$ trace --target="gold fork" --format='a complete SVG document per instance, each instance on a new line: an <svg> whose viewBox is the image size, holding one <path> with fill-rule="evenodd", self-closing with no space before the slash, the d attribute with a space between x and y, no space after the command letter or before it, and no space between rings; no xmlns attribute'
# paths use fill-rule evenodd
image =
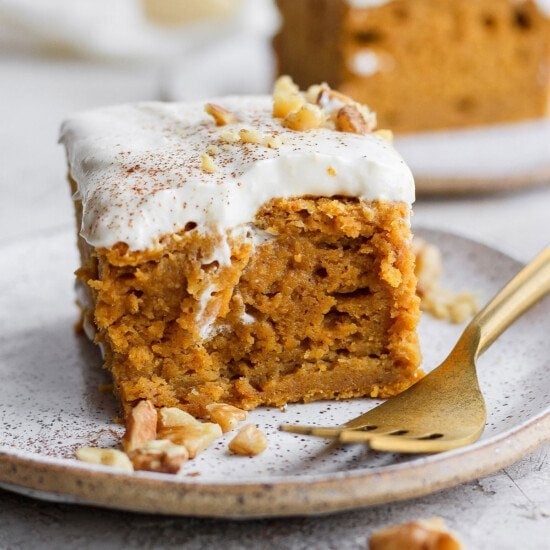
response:
<svg viewBox="0 0 550 550"><path fill-rule="evenodd" d="M280 425L281 431L332 438L347 443L366 442L373 450L406 453L422 453L439 452L467 445L477 440L483 432L486 419L486 408L476 375L476 359L522 314L550 291L550 247L547 247L531 262L518 273L470 322L449 355L442 364L406 391L339 427L320 427L293 425Z"/></svg>

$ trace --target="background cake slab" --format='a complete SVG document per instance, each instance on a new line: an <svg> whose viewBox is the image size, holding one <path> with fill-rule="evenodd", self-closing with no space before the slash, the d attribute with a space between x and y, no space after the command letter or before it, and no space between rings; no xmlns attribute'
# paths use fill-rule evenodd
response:
<svg viewBox="0 0 550 550"><path fill-rule="evenodd" d="M277 516L335 511L420 496L489 474L519 459L550 437L550 380L548 376L549 299L535 307L500 339L479 362L480 382L488 404L489 421L482 439L472 446L439 455L410 457L367 452L363 446L338 447L321 440L279 433L276 426L282 422L337 424L378 403L372 399L289 406L287 412L262 407L249 417L267 433L270 445L268 451L252 459L228 455L227 436L186 466L180 476L147 473L121 474L105 468L77 462L72 457L76 448L84 445L107 446L115 444L123 428L111 422L117 412L115 399L99 392L98 385L107 381L97 349L72 331L76 315L71 273L77 262L73 231L64 229L5 243L0 250L7 264L15 268L1 271L0 282L12 291L0 294L0 375L3 382L0 441L0 486L31 496L60 501L97 504L120 509L186 515L228 517ZM497 251L467 239L439 231L417 230L417 234L438 245L443 250L447 286L454 290L474 290L484 302L520 267L520 263ZM425 317L420 327L425 366L435 366L449 350L462 328Z"/></svg>

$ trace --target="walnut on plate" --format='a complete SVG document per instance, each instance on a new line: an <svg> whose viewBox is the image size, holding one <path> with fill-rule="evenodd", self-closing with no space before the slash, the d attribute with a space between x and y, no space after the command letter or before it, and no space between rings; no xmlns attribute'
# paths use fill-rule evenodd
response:
<svg viewBox="0 0 550 550"><path fill-rule="evenodd" d="M135 470L141 470L175 474L179 472L180 468L189 458L189 453L186 447L175 444L168 440L161 440L150 441L143 446L129 453L129 457Z"/></svg>
<svg viewBox="0 0 550 550"><path fill-rule="evenodd" d="M231 452L238 455L249 456L254 456L264 451L268 445L265 434L253 424L245 425L230 442L228 447Z"/></svg>
<svg viewBox="0 0 550 550"><path fill-rule="evenodd" d="M235 428L239 422L246 420L247 416L247 412L239 408L223 403L214 403L206 406L206 408L212 421L220 425L221 429L225 433Z"/></svg>
<svg viewBox="0 0 550 550"><path fill-rule="evenodd" d="M149 400L142 400L131 410L126 419L126 430L122 440L122 445L125 451L129 452L143 446L149 441L156 439L157 433L157 413L155 408Z"/></svg>
<svg viewBox="0 0 550 550"><path fill-rule="evenodd" d="M81 461L94 464L99 464L109 466L126 471L133 471L133 467L131 462L126 454L120 450L90 447L84 447L76 450L76 458Z"/></svg>

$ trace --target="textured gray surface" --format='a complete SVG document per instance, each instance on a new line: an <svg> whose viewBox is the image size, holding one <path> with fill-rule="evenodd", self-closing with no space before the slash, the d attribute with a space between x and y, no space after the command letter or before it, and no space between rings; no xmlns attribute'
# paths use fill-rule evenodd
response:
<svg viewBox="0 0 550 550"><path fill-rule="evenodd" d="M365 548L370 532L383 525L423 517L441 516L459 535L469 549L540 550L550 548L550 464L548 458L549 444L515 465L487 478L420 499L319 518L297 518L241 522L162 517L124 513L67 505L45 503L0 491L0 548L173 548L200 549L204 548L245 549L283 548L291 550L320 549L357 550Z"/></svg>
<svg viewBox="0 0 550 550"><path fill-rule="evenodd" d="M322 518L302 518L241 523L179 518L162 518L40 502L0 491L0 548L172 548L336 548L341 549L364 548L369 532L381 525L421 517L440 515L459 532L470 549L550 549L550 446L546 445L517 464L485 479L421 499ZM0 147L4 161L0 165L0 242L72 224L72 214L69 194L64 185L64 163L61 149L55 145L57 128L64 115L75 110L107 103L155 98L158 87L153 71L146 69L95 66L61 62L52 63L0 57L0 72L3 84L0 88ZM550 186L536 190L477 198L466 197L455 200L421 200L416 205L414 223L456 231L497 246L525 262L547 243L550 235Z"/></svg>

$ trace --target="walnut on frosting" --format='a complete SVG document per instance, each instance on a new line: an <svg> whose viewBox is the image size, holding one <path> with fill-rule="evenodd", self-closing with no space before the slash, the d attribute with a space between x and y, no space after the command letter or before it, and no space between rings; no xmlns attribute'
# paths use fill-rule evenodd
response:
<svg viewBox="0 0 550 550"><path fill-rule="evenodd" d="M225 108L213 103L206 103L205 108L206 113L213 117L215 122L217 126L223 126L237 122L237 118L235 115Z"/></svg>
<svg viewBox="0 0 550 550"><path fill-rule="evenodd" d="M305 92L301 92L289 76L282 76L275 83L273 94L273 117L282 119L283 126L296 131L306 131L321 128L326 128L349 133L366 134L372 132L376 126L376 114L369 110L367 106L358 103L341 93L331 89L326 83L312 86Z"/></svg>
<svg viewBox="0 0 550 550"><path fill-rule="evenodd" d="M201 157L201 166L202 170L206 173L215 173L217 170L217 166L214 161L213 157L208 153L204 153Z"/></svg>

